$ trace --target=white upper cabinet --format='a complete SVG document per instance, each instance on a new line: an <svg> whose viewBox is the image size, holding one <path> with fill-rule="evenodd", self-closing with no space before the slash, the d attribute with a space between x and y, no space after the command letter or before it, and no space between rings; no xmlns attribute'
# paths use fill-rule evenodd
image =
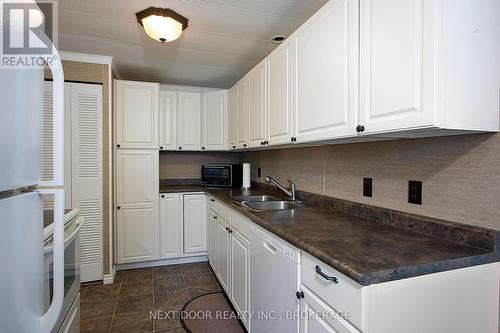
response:
<svg viewBox="0 0 500 333"><path fill-rule="evenodd" d="M294 123L296 140L298 143L354 136L357 123L357 88L358 20L358 0L332 0L326 4L292 36L295 74L294 80L296 109Z"/></svg>
<svg viewBox="0 0 500 333"><path fill-rule="evenodd" d="M178 95L178 147L179 150L195 150L193 151L201 150L201 115L202 111L201 104L201 93L195 92L179 92Z"/></svg>
<svg viewBox="0 0 500 333"><path fill-rule="evenodd" d="M116 142L117 148L146 149L158 149L159 145L158 125L159 121L158 117L159 87L158 83L139 82L131 81L115 80L115 90L116 102L115 106L116 136Z"/></svg>
<svg viewBox="0 0 500 333"><path fill-rule="evenodd" d="M247 77L243 77L236 85L236 103L238 124L237 137L237 148L244 148L248 147L249 135L249 117L248 100L247 81Z"/></svg>
<svg viewBox="0 0 500 333"><path fill-rule="evenodd" d="M228 112L227 112L229 120L228 122L229 142L229 149L236 149L238 141L238 119L237 98L238 98L236 85L229 90L228 97Z"/></svg>
<svg viewBox="0 0 500 333"><path fill-rule="evenodd" d="M249 147L259 147L265 145L266 137L266 61L264 60L248 73L247 78L247 82L249 122Z"/></svg>
<svg viewBox="0 0 500 333"><path fill-rule="evenodd" d="M500 30L498 24L500 17L500 1L483 1L480 6L476 2L461 0L454 1L448 0L437 1L429 0L360 0L360 123L363 134L388 133L394 136L404 136L407 131L412 136L443 135L449 130L462 131L498 131L500 82L497 77L500 70ZM442 131L421 131L426 129L439 129Z"/></svg>
<svg viewBox="0 0 500 333"><path fill-rule="evenodd" d="M293 114L293 110L291 68L291 50L289 41L285 41L285 43L278 47L267 59L268 84L267 105L267 140L269 145L290 143L293 136L292 120Z"/></svg>
<svg viewBox="0 0 500 333"><path fill-rule="evenodd" d="M178 148L177 143L177 93L172 91L165 91L163 90L159 92L160 98L160 116L159 114L160 122L160 150L175 150Z"/></svg>
<svg viewBox="0 0 500 333"><path fill-rule="evenodd" d="M203 104L202 127L202 150L227 150L227 91L215 91L213 92L208 92L203 94Z"/></svg>
<svg viewBox="0 0 500 333"><path fill-rule="evenodd" d="M432 101L433 86L433 66L434 42L432 24L434 13L434 1L414 0L361 0L360 5L360 43L360 59L361 63L360 74L360 124L365 127L365 132L373 132L392 129L396 130L415 127L430 126L434 123Z"/></svg>

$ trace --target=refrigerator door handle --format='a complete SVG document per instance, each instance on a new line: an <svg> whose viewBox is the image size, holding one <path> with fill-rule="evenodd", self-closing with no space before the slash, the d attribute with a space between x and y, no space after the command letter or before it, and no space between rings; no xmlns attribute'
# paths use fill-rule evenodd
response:
<svg viewBox="0 0 500 333"><path fill-rule="evenodd" d="M64 189L39 189L38 193L42 195L50 194L54 195L54 222L53 245L53 279L54 283L53 290L53 296L51 304L48 310L40 319L40 332L51 332L55 326L63 307L64 291Z"/></svg>
<svg viewBox="0 0 500 333"><path fill-rule="evenodd" d="M51 61L48 65L52 73L53 81L53 180L47 181L39 181L38 185L41 187L49 187L64 186L64 73L62 63L59 54L55 50Z"/></svg>

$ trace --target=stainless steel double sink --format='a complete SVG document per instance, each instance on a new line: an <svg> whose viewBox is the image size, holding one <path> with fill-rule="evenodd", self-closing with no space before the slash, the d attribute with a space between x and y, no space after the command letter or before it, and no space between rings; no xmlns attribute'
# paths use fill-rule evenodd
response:
<svg viewBox="0 0 500 333"><path fill-rule="evenodd" d="M232 199L239 202L250 209L256 211L279 210L285 210L301 208L305 208L307 206L302 203L297 201L291 200L283 200L277 197L269 195L240 195L238 196L232 196Z"/></svg>

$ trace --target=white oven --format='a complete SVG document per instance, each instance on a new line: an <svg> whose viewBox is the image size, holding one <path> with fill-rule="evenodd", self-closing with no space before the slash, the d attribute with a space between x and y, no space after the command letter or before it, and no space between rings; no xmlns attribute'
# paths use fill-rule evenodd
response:
<svg viewBox="0 0 500 333"><path fill-rule="evenodd" d="M64 245L64 293L63 308L56 326L51 333L68 332L78 332L79 326L79 318L74 314L79 312L80 267L80 237L79 232L84 222L77 209L66 210L65 218ZM53 255L52 224L47 224L44 229L44 306L46 311L49 307L53 297Z"/></svg>

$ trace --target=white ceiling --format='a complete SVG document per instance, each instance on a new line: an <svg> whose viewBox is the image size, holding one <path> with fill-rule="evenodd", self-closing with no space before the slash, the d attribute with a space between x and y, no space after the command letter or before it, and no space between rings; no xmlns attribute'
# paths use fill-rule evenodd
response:
<svg viewBox="0 0 500 333"><path fill-rule="evenodd" d="M271 43L271 38L276 35L289 35L323 5L328 0L151 0L147 1L127 0L59 0L59 49L63 51L76 52L113 56L121 79L151 81L165 83L225 88L229 88L275 48L275 44ZM163 45L149 38L136 20L135 13L150 6L171 8L189 19L189 26L178 40Z"/></svg>

